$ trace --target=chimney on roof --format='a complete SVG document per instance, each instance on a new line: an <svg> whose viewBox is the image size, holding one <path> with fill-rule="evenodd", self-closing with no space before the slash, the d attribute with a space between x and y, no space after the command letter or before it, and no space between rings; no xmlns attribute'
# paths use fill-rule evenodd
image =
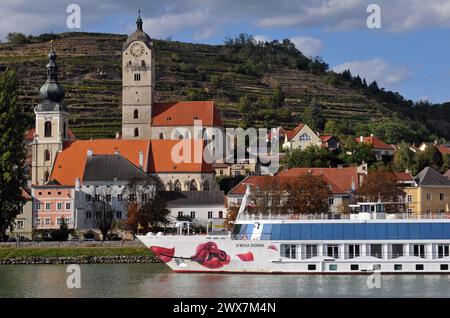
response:
<svg viewBox="0 0 450 318"><path fill-rule="evenodd" d="M144 161L144 156L143 151L140 151L139 154L139 166L142 170L143 167Z"/></svg>
<svg viewBox="0 0 450 318"><path fill-rule="evenodd" d="M362 143L364 141L364 137L362 136L360 136L360 142Z"/></svg>
<svg viewBox="0 0 450 318"><path fill-rule="evenodd" d="M114 153L116 155L120 155L120 151L119 150L115 150Z"/></svg>
<svg viewBox="0 0 450 318"><path fill-rule="evenodd" d="M92 149L88 149L87 152L87 156L92 156L93 154L93 150Z"/></svg>

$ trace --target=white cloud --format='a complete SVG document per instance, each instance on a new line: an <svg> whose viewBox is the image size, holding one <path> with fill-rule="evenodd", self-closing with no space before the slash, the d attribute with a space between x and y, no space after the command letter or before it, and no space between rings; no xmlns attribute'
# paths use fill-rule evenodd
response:
<svg viewBox="0 0 450 318"><path fill-rule="evenodd" d="M335 66L333 69L335 72L340 73L348 69L354 76L358 75L363 78L369 83L376 80L379 86L391 89L407 80L411 77L411 72L406 67L391 65L381 58L375 58L370 60L346 62Z"/></svg>
<svg viewBox="0 0 450 318"><path fill-rule="evenodd" d="M311 37L303 36L294 36L296 37L291 37L290 40L295 44L296 48L302 52L305 56L309 57L313 57L317 56L320 51L322 50L323 46L323 42L317 39Z"/></svg>

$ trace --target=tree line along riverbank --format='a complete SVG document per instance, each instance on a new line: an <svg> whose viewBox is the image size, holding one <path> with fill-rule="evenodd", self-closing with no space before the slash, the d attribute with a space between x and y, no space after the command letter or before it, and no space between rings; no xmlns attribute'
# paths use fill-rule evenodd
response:
<svg viewBox="0 0 450 318"><path fill-rule="evenodd" d="M156 263L160 262L157 258L150 253L145 247L47 247L32 248L14 247L4 247L0 249L0 265L25 264L83 264L106 263L112 264L117 263Z"/></svg>

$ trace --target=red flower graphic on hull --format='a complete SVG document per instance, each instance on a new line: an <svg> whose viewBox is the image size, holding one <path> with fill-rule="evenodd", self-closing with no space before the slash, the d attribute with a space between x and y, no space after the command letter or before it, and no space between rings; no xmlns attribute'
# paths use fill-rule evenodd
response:
<svg viewBox="0 0 450 318"><path fill-rule="evenodd" d="M245 262L249 262L254 261L254 257L252 252L246 252L248 253L238 254L237 255L241 260Z"/></svg>
<svg viewBox="0 0 450 318"><path fill-rule="evenodd" d="M150 248L149 248L152 253L162 261L166 263L170 261L171 261L174 256L175 250L175 248L167 248L156 246L150 246Z"/></svg>
<svg viewBox="0 0 450 318"><path fill-rule="evenodd" d="M190 259L197 262L203 266L210 269L215 269L220 268L230 263L230 258L228 254L224 251L218 248L216 243L212 242L208 242L199 245L196 250L196 254Z"/></svg>

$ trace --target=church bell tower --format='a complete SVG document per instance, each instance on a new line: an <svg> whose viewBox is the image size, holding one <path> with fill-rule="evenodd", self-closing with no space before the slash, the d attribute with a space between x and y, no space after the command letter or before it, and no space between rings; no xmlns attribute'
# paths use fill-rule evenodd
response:
<svg viewBox="0 0 450 318"><path fill-rule="evenodd" d="M155 89L155 59L152 39L143 30L143 23L139 11L139 15L136 22L137 28L135 32L128 36L127 41L123 44L122 61L122 88L123 92L122 97L122 139L151 139L151 125L153 98L153 93Z"/></svg>
<svg viewBox="0 0 450 318"><path fill-rule="evenodd" d="M43 185L48 181L57 153L63 149L63 143L69 140L68 125L69 114L68 109L63 101L65 94L63 87L58 83L58 68L56 62L57 56L53 48L53 41L51 45L51 50L48 56L49 61L47 65L47 79L38 92L42 101L34 108L35 116L35 129L34 140L32 144L32 183L35 185Z"/></svg>

